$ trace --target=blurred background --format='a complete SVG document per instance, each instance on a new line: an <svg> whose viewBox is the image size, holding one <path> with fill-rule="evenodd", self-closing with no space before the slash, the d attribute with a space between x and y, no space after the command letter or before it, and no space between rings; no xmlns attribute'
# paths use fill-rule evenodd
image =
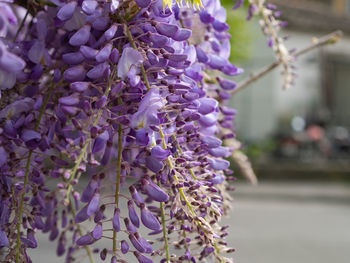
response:
<svg viewBox="0 0 350 263"><path fill-rule="evenodd" d="M239 111L235 121L237 138L244 144L244 151L249 157L260 182L257 186L250 185L240 174L239 169L235 169L237 179L233 205L234 209L227 221L231 226L232 244L236 249L235 257L237 263L267 263L292 262L323 263L329 262L346 263L350 261L350 120L350 0L272 0L282 14L281 19L288 22L288 26L281 32L281 36L291 36L286 42L287 47L299 49L309 45L314 37L320 37L339 29L343 31L344 36L339 43L320 48L299 57L295 64L297 76L294 84L289 90L283 90L282 83L281 69L277 69L235 95L230 104ZM267 46L267 39L263 35L257 20L244 23L248 12L244 9L232 11L232 0L225 0L232 36L232 62L244 68L246 73L239 79L245 79L252 73L276 60L272 50Z"/></svg>

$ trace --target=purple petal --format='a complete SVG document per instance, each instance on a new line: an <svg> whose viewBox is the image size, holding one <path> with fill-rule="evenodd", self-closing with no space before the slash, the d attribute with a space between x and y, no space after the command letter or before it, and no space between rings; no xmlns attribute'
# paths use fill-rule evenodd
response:
<svg viewBox="0 0 350 263"><path fill-rule="evenodd" d="M87 213L87 211L88 205L87 205L83 207L78 213L75 218L75 222L78 223L80 223L86 221L89 217Z"/></svg>
<svg viewBox="0 0 350 263"><path fill-rule="evenodd" d="M117 232L119 232L121 228L120 227L120 209L118 208L116 208L114 212L113 220L112 221L113 225L113 229Z"/></svg>
<svg viewBox="0 0 350 263"><path fill-rule="evenodd" d="M102 62L106 61L109 57L111 53L112 49L112 44L109 43L107 44L100 50L96 56L96 61L98 62Z"/></svg>
<svg viewBox="0 0 350 263"><path fill-rule="evenodd" d="M201 22L205 24L209 24L213 22L214 22L215 18L209 14L209 13L204 10L199 13L199 14Z"/></svg>
<svg viewBox="0 0 350 263"><path fill-rule="evenodd" d="M93 237L92 237L90 233L80 237L76 242L77 245L82 246L90 245L94 243L95 241Z"/></svg>
<svg viewBox="0 0 350 263"><path fill-rule="evenodd" d="M3 147L0 147L0 167L2 167L7 161L7 153Z"/></svg>
<svg viewBox="0 0 350 263"><path fill-rule="evenodd" d="M106 105L107 99L108 98L104 95L102 96L97 100L95 104L95 108L102 108ZM109 137L108 135L107 139Z"/></svg>
<svg viewBox="0 0 350 263"><path fill-rule="evenodd" d="M70 84L70 88L74 91L78 92L82 92L88 89L90 84L89 82L74 82Z"/></svg>
<svg viewBox="0 0 350 263"><path fill-rule="evenodd" d="M223 58L219 56L212 54L209 56L209 60L208 65L214 69L218 69L219 70L225 67L227 63L227 62L228 61Z"/></svg>
<svg viewBox="0 0 350 263"><path fill-rule="evenodd" d="M192 33L192 31L188 29L182 28L180 28L172 38L177 41L184 41L191 37Z"/></svg>
<svg viewBox="0 0 350 263"><path fill-rule="evenodd" d="M156 173L163 169L164 164L163 163L163 162L151 156L147 156L149 157L146 157L146 164L147 168L149 168L152 172Z"/></svg>
<svg viewBox="0 0 350 263"><path fill-rule="evenodd" d="M167 44L169 40L166 36L155 33L149 33L148 36L151 42L158 47L163 47Z"/></svg>
<svg viewBox="0 0 350 263"><path fill-rule="evenodd" d="M91 234L92 234L92 236L95 240L99 240L102 236L103 235L103 231L102 224L100 223L98 224L97 224Z"/></svg>
<svg viewBox="0 0 350 263"><path fill-rule="evenodd" d="M39 140L41 139L41 135L37 132L32 130L24 130L22 133L21 137L24 142L27 142L33 140Z"/></svg>
<svg viewBox="0 0 350 263"><path fill-rule="evenodd" d="M181 54L165 54L164 56L165 58L170 60L174 62L181 62L186 60L187 59L187 55Z"/></svg>
<svg viewBox="0 0 350 263"><path fill-rule="evenodd" d="M159 58L151 51L147 51L147 55L146 53L149 63L152 65L154 65L158 63L159 62Z"/></svg>
<svg viewBox="0 0 350 263"><path fill-rule="evenodd" d="M203 143L207 145L207 147L212 148L218 147L221 146L222 142L221 140L215 137L207 136L206 136L201 139Z"/></svg>
<svg viewBox="0 0 350 263"><path fill-rule="evenodd" d="M91 0L84 0L82 4L82 9L85 13L89 15L93 14L93 13L98 5L97 1Z"/></svg>
<svg viewBox="0 0 350 263"><path fill-rule="evenodd" d="M129 82L132 87L136 87L140 81L141 79L139 75L137 75L137 67L134 65L133 64L130 68L129 72L128 73L128 78Z"/></svg>
<svg viewBox="0 0 350 263"><path fill-rule="evenodd" d="M104 214L105 208L105 206L103 205L101 205L98 211L95 213L94 222L97 223L106 218Z"/></svg>
<svg viewBox="0 0 350 263"><path fill-rule="evenodd" d="M104 34L106 40L108 41L112 39L116 33L118 29L118 26L115 24L113 24Z"/></svg>
<svg viewBox="0 0 350 263"><path fill-rule="evenodd" d="M77 2L73 1L68 3L64 5L63 5L57 13L57 17L62 21L64 21L68 20L73 17L73 15L75 11L76 5L77 7Z"/></svg>
<svg viewBox="0 0 350 263"><path fill-rule="evenodd" d="M22 59L15 55L9 52L5 51L4 50L2 55L1 53L0 60L0 69L2 69L7 72L14 73L21 72L19 71L23 70L26 64L25 63Z"/></svg>
<svg viewBox="0 0 350 263"><path fill-rule="evenodd" d="M21 238L22 243L25 247L32 248L36 248L37 245L32 241L26 238L22 237Z"/></svg>
<svg viewBox="0 0 350 263"><path fill-rule="evenodd" d="M235 109L234 109L227 107L223 106L220 108L222 113L225 115L235 115L237 114L237 110Z"/></svg>
<svg viewBox="0 0 350 263"><path fill-rule="evenodd" d="M140 205L141 211L141 220L143 224L143 225L152 230L159 230L160 226L161 227L159 222L155 216L146 208L144 204L142 204Z"/></svg>
<svg viewBox="0 0 350 263"><path fill-rule="evenodd" d="M130 186L129 189L130 192L133 199L135 203L139 206L140 204L145 202L141 195L136 189L134 186Z"/></svg>
<svg viewBox="0 0 350 263"><path fill-rule="evenodd" d="M133 201L129 200L128 203L128 210L129 218L133 224L134 225L135 225L138 229L140 225L140 221L134 206L133 203Z"/></svg>
<svg viewBox="0 0 350 263"><path fill-rule="evenodd" d="M87 214L89 217L97 211L99 204L100 195L98 191L96 191L93 197L89 203L87 209Z"/></svg>
<svg viewBox="0 0 350 263"><path fill-rule="evenodd" d="M135 0L135 1L138 5L139 7L144 8L148 7L151 2L151 0Z"/></svg>
<svg viewBox="0 0 350 263"><path fill-rule="evenodd" d="M79 103L80 99L74 94L72 94L72 95L64 97L59 98L59 103L65 105L71 106L76 105Z"/></svg>
<svg viewBox="0 0 350 263"><path fill-rule="evenodd" d="M98 54L98 50L97 50L85 45L81 45L79 50L82 55L86 58L92 60L93 58L94 60L97 54Z"/></svg>
<svg viewBox="0 0 350 263"><path fill-rule="evenodd" d="M121 250L123 254L125 254L129 251L129 247L130 248L128 243L124 240L122 240L121 243Z"/></svg>
<svg viewBox="0 0 350 263"><path fill-rule="evenodd" d="M225 181L225 177L221 174L213 174L216 176L210 180L213 184L221 184Z"/></svg>
<svg viewBox="0 0 350 263"><path fill-rule="evenodd" d="M63 255L64 255L64 254L66 250L65 245L63 241L63 240L60 239L58 243L58 245L56 251L57 256L59 257Z"/></svg>
<svg viewBox="0 0 350 263"><path fill-rule="evenodd" d="M214 112L218 106L218 104L217 100L210 98L202 98L199 100L200 104L200 105L198 109L198 112L204 115Z"/></svg>
<svg viewBox="0 0 350 263"><path fill-rule="evenodd" d="M94 143L92 149L92 153L96 154L96 153L100 152L105 149L107 142L108 138L109 140L109 135L107 131L105 131L97 137L94 141Z"/></svg>
<svg viewBox="0 0 350 263"><path fill-rule="evenodd" d="M232 76L236 76L242 74L244 72L242 68L238 68L234 65L229 63L222 68L222 72L226 74L227 75Z"/></svg>
<svg viewBox="0 0 350 263"><path fill-rule="evenodd" d="M63 74L64 79L67 81L71 82L76 81L80 81L84 80L85 76L85 70L83 66L79 65L80 66L76 66L68 68Z"/></svg>
<svg viewBox="0 0 350 263"><path fill-rule="evenodd" d="M229 29L229 25L227 23L219 21L220 20L215 20L212 24L214 29L219 32L227 31Z"/></svg>
<svg viewBox="0 0 350 263"><path fill-rule="evenodd" d="M219 146L221 147L212 148L208 150L209 154L210 154L215 157L227 157L230 153L229 149L226 147Z"/></svg>
<svg viewBox="0 0 350 263"><path fill-rule="evenodd" d="M130 234L129 235L129 239L135 248L142 253L146 252L145 251L145 249L139 241L139 239L138 241L133 233L132 233Z"/></svg>
<svg viewBox="0 0 350 263"><path fill-rule="evenodd" d="M106 259L108 251L106 248L105 248L101 250L100 254L100 258L104 261Z"/></svg>
<svg viewBox="0 0 350 263"><path fill-rule="evenodd" d="M139 242L140 242L145 249L145 253L151 253L153 252L153 248L151 244L145 239L141 237L138 237Z"/></svg>
<svg viewBox="0 0 350 263"><path fill-rule="evenodd" d="M98 17L93 23L92 26L94 29L102 31L106 29L109 23L109 17L107 16L100 16L102 17Z"/></svg>
<svg viewBox="0 0 350 263"><path fill-rule="evenodd" d="M34 43L28 52L28 57L30 61L36 64L39 64L42 59L43 55L43 52L45 48L45 46L44 42L39 41L35 41Z"/></svg>
<svg viewBox="0 0 350 263"><path fill-rule="evenodd" d="M105 73L109 68L109 67L108 63L104 62L105 63L101 63L94 67L90 70L87 73L87 77L89 77L91 79L97 79L103 76Z"/></svg>
<svg viewBox="0 0 350 263"><path fill-rule="evenodd" d="M56 225L56 222L54 226L54 227L51 231L49 236L49 240L52 241L53 241L58 237L59 233L59 231Z"/></svg>
<svg viewBox="0 0 350 263"><path fill-rule="evenodd" d="M1 230L0 231L0 247L5 247L9 246L9 241L7 237L6 233Z"/></svg>
<svg viewBox="0 0 350 263"><path fill-rule="evenodd" d="M142 182L144 189L149 197L150 197L154 200L160 202L166 202L170 199L169 198L168 194L163 191L160 187L152 182L150 182L147 180L142 180Z"/></svg>
<svg viewBox="0 0 350 263"><path fill-rule="evenodd" d="M86 25L81 28L70 38L69 43L70 45L75 46L80 46L85 44L88 42L90 35L90 29L91 29L90 25Z"/></svg>
<svg viewBox="0 0 350 263"><path fill-rule="evenodd" d="M72 116L77 114L78 113L80 109L76 107L70 106L65 106L65 105L61 107L62 111L66 114L68 115L72 115Z"/></svg>
<svg viewBox="0 0 350 263"><path fill-rule="evenodd" d="M159 22L161 23L157 23L155 27L159 33L165 36L169 37L173 37L179 29L179 27L177 25L165 23Z"/></svg>
<svg viewBox="0 0 350 263"><path fill-rule="evenodd" d="M34 223L35 227L41 230L44 229L45 225L45 223L43 221L41 216L35 216L34 219Z"/></svg>
<svg viewBox="0 0 350 263"><path fill-rule="evenodd" d="M198 46L196 46L196 52L198 61L202 63L207 63L209 59L206 53Z"/></svg>
<svg viewBox="0 0 350 263"><path fill-rule="evenodd" d="M223 170L227 169L230 165L230 162L226 160L220 159L214 159L208 158L208 160L210 167L214 169L215 170Z"/></svg>
<svg viewBox="0 0 350 263"><path fill-rule="evenodd" d="M127 231L132 232L130 233L135 233L137 232L137 228L130 222L129 218L124 218L124 223L127 229Z"/></svg>
<svg viewBox="0 0 350 263"><path fill-rule="evenodd" d="M31 241L32 243L31 249L32 248L36 248L37 246L37 242L35 238L35 233L32 229L28 229L27 232L27 239Z"/></svg>
<svg viewBox="0 0 350 263"><path fill-rule="evenodd" d="M136 50L132 48L128 47L123 49L123 52L118 64L118 69L117 67L118 74L117 74L120 78L124 79L127 77L127 73L129 72L131 65L138 65L143 62L143 58L141 54Z"/></svg>
<svg viewBox="0 0 350 263"><path fill-rule="evenodd" d="M136 143L139 145L143 146L147 146L149 142L149 138L148 133L146 130L147 129L141 128L136 131L136 136L135 134L136 139Z"/></svg>
<svg viewBox="0 0 350 263"><path fill-rule="evenodd" d="M137 259L139 262L140 263L154 263L152 259L136 251L134 251L134 254Z"/></svg>
<svg viewBox="0 0 350 263"><path fill-rule="evenodd" d="M214 113L209 113L211 114L203 115L202 115L199 121L200 124L205 127L210 127L215 125L217 121L217 115Z"/></svg>
<svg viewBox="0 0 350 263"><path fill-rule="evenodd" d="M80 53L82 52L74 52L70 53L67 53L62 55L62 59L64 63L71 65L76 65L82 63L84 60L84 56Z"/></svg>
<svg viewBox="0 0 350 263"><path fill-rule="evenodd" d="M152 148L151 152L151 156L152 156L160 160L165 160L170 154L170 150L166 149L163 149L163 148L159 146L156 146Z"/></svg>
<svg viewBox="0 0 350 263"><path fill-rule="evenodd" d="M95 191L99 186L98 179L97 177L93 177L84 190L81 197L81 201L84 202L90 202L95 192Z"/></svg>
<svg viewBox="0 0 350 263"><path fill-rule="evenodd" d="M41 41L45 41L47 34L48 28L47 21L46 23L45 19L39 18L37 21L36 26L36 30L38 35L38 39Z"/></svg>
<svg viewBox="0 0 350 263"><path fill-rule="evenodd" d="M237 86L237 85L234 81L223 79L219 79L219 83L221 88L225 90L234 90Z"/></svg>
<svg viewBox="0 0 350 263"><path fill-rule="evenodd" d="M119 51L115 48L114 48L111 53L110 56L111 57L109 57L112 62L112 63L117 64L120 56Z"/></svg>

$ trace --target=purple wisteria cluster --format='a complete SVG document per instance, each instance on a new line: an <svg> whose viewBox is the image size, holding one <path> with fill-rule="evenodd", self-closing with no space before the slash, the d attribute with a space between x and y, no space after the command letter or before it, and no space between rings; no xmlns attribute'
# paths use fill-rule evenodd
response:
<svg viewBox="0 0 350 263"><path fill-rule="evenodd" d="M239 75L242 70L229 62L230 46L226 13L219 0L205 0L193 3L201 8L189 8L185 2L163 4L163 0L82 0L18 1L19 6L9 0L0 0L0 188L0 262L31 262L29 249L38 248L36 233L47 233L49 240L57 242L57 255L65 257L65 262L77 262L85 259L79 251L83 249L90 262L211 262L233 262L229 253L234 251L226 243L227 226L220 226L220 219L229 209L228 181L231 177L230 162L224 159L232 154L233 148L223 146L223 141L234 137L232 122L237 111L225 106L237 84L226 77ZM98 242L103 239L110 240L109 246L101 248Z"/></svg>

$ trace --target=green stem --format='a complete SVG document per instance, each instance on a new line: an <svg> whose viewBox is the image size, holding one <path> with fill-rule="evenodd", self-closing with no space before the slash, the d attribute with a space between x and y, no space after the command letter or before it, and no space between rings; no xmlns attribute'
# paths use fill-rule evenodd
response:
<svg viewBox="0 0 350 263"><path fill-rule="evenodd" d="M23 193L21 193L20 199L20 203L18 219L17 228L17 239L16 258L16 263L19 263L20 252L21 242L20 237L22 220L23 212L24 199L26 188L28 181L29 172L30 170L31 160L33 152L34 151L30 150L28 156L25 171L25 175L23 189Z"/></svg>
<svg viewBox="0 0 350 263"><path fill-rule="evenodd" d="M161 218L162 227L164 243L166 254L166 263L170 262L170 256L168 240L167 232L167 228L165 220L165 213L164 202L160 202ZM167 147L165 142L166 141L162 139L163 147L165 150ZM163 132L161 132L161 137L162 135L164 139L164 135ZM158 182L158 185L161 186L160 182Z"/></svg>
<svg viewBox="0 0 350 263"><path fill-rule="evenodd" d="M192 206L189 202L184 192L182 186L181 188L180 186L179 191L186 204L190 210L193 215L195 215L195 213ZM165 136L163 132L161 125L159 128L160 129L159 133L162 140L162 144L164 149L168 148L167 147L165 140ZM171 170L175 169L174 168L174 166L169 156L167 159L167 161ZM177 176L175 174L174 176L174 180L178 182L179 180Z"/></svg>
<svg viewBox="0 0 350 263"><path fill-rule="evenodd" d="M119 125L118 128L118 148L117 167L117 171L115 187L115 206L118 207L119 205L119 201L120 181L121 174L122 154L122 140L123 136L122 131L122 125ZM113 231L113 252L116 252L117 250L117 233L114 229ZM122 102L121 101L120 97L118 100L118 103Z"/></svg>
<svg viewBox="0 0 350 263"><path fill-rule="evenodd" d="M136 44L128 27L126 23L125 22L125 26L127 35L132 47L136 50L137 50L137 48ZM151 89L149 81L143 64L140 65L142 75L146 85L147 89L149 90Z"/></svg>
<svg viewBox="0 0 350 263"><path fill-rule="evenodd" d="M164 202L160 202L161 218L162 227L163 233L164 244L166 253L166 263L170 262L170 257L169 246L168 242L167 229L165 219L165 215Z"/></svg>
<svg viewBox="0 0 350 263"><path fill-rule="evenodd" d="M85 249L88 255L90 262L90 263L94 263L94 261L93 257L92 252L89 246L84 246ZM73 203L71 199L71 197L69 197L69 204L70 208L73 218L77 217L76 216L76 211L74 207ZM76 224L76 226L78 230L80 236L83 236L83 232L79 224Z"/></svg>
<svg viewBox="0 0 350 263"><path fill-rule="evenodd" d="M66 194L66 203L70 202L69 201L70 196L71 192L73 189L73 187L71 183L72 181L76 176L78 169L86 154L86 152L88 148L88 146L91 140L91 137L88 137L85 142L78 157L72 170L71 175L68 180L68 186ZM93 123L93 126L96 126L98 123L101 117L102 117L103 109L99 109L95 120ZM109 94L111 89L111 83L109 83L106 90L104 94L107 98Z"/></svg>
<svg viewBox="0 0 350 263"><path fill-rule="evenodd" d="M23 213L24 199L28 182L28 179L31 165L31 161L33 153L33 150L30 150L27 159L25 170L24 182L23 187L23 191L20 196L20 202L17 221L18 220L16 228L17 228L17 237L16 256L16 263L19 263L20 253L21 242L20 238ZM47 95L41 107L37 122L34 128L35 131L37 131L40 125L43 116L47 105L50 98L54 89L55 85L51 85Z"/></svg>
<svg viewBox="0 0 350 263"><path fill-rule="evenodd" d="M14 38L14 42L16 42L18 36L24 25L25 21L27 18L29 14L29 10L27 8L27 11L23 19L22 20L20 25L18 29Z"/></svg>
<svg viewBox="0 0 350 263"><path fill-rule="evenodd" d="M170 259L170 254L169 249L168 242L166 234L165 214L164 211L164 204L160 203L161 209L162 224L163 230L163 236L165 241L165 245L167 261L168 263ZM193 216L197 216L192 206L188 200L186 196L182 187L180 189L179 187L179 192ZM126 23L125 22L125 27L127 35L132 47L137 50L137 48L136 44L128 27ZM151 88L146 72L144 68L143 64L141 64L141 72L145 82L147 89L150 90ZM159 132L162 139L162 144L164 149L168 148L165 141L165 137L162 129L160 126L160 130ZM174 169L174 167L171 161L170 157L166 158L170 168L170 169ZM192 169L190 168L190 172L193 178L197 179ZM183 152L180 146L178 144L178 148L181 155ZM179 181L178 177L174 174L174 178L177 182ZM201 222L197 221L198 226L201 226ZM174 137L176 142L176 138L174 134L173 136Z"/></svg>
<svg viewBox="0 0 350 263"><path fill-rule="evenodd" d="M164 204L162 201L160 204L161 215L161 219L163 234L165 248L166 256L166 262L170 262L170 254L168 240L167 233L167 229L165 219L165 215ZM138 49L137 48L136 44L128 27L126 23L125 24L126 32L129 40L132 46L136 51ZM141 72L147 88L149 92L151 88L145 69L142 63L141 66ZM165 149L167 148L162 130L161 129L160 133L162 137L163 147ZM169 158L168 157L168 161L170 161ZM171 166L172 168L172 166L171 162L170 162ZM113 234L113 238L114 240L114 236Z"/></svg>

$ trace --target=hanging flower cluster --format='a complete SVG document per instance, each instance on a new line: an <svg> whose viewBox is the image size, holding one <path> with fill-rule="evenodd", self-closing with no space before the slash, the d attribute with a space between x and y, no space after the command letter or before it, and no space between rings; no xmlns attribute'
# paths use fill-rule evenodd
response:
<svg viewBox="0 0 350 263"><path fill-rule="evenodd" d="M149 0L99 1L95 0L47 1L20 1L26 10L8 0L0 2L0 203L0 234L1 262L31 262L27 249L37 248L36 232L48 233L50 241L57 241L57 256L65 256L65 262L77 262L80 249L84 249L91 263L99 257L99 261L126 262L129 253L139 263L162 262L233 262L229 253L234 251L226 244L227 226L220 226L220 220L229 207L226 181L232 178L228 160L223 159L232 154L233 148L223 146L222 141L235 137L231 125L237 111L225 106L237 84L224 76L237 76L243 71L229 62L230 46L226 13L219 0L207 0L190 2L201 9L182 7L182 2L177 3ZM93 247L102 239L111 239L110 246L100 249Z"/></svg>
<svg viewBox="0 0 350 263"><path fill-rule="evenodd" d="M286 26L287 22L280 20L281 12L277 10L276 5L268 3L264 0L249 0L248 16L248 20L255 16L259 16L259 21L262 31L268 38L268 45L272 48L275 53L277 60L281 62L283 69L282 68L283 80L283 87L287 89L293 85L295 74L294 66L291 64L294 62L294 58L292 55L295 50L288 50L284 44L284 42L289 36L283 37L282 38L279 34L280 29ZM243 0L237 3L243 4Z"/></svg>

